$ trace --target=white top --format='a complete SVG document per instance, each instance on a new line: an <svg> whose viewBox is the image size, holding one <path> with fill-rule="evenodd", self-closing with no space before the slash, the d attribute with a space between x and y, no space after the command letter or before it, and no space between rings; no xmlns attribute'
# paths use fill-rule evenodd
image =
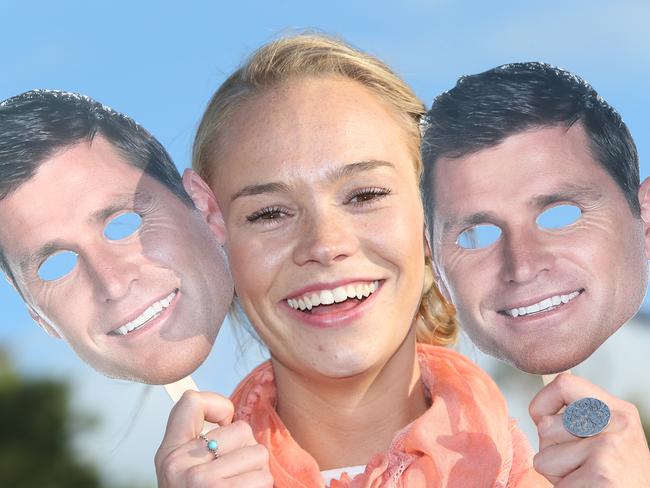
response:
<svg viewBox="0 0 650 488"><path fill-rule="evenodd" d="M346 473L352 478L359 474L363 473L365 471L366 465L360 465L358 466L344 467L321 471L322 476L326 485L330 483L333 479L339 479L342 474Z"/></svg>

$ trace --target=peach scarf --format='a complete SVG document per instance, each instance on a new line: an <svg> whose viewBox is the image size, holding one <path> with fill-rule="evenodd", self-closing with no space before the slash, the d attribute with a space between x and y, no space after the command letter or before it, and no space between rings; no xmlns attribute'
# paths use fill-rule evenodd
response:
<svg viewBox="0 0 650 488"><path fill-rule="evenodd" d="M352 479L346 474L330 483L330 488L429 487L547 487L551 485L532 469L532 451L524 435L508 417L505 400L492 380L472 362L450 349L419 344L418 354L423 382L430 394L431 406L422 416L396 433L388 451L374 455L367 465L365 471ZM274 408L276 391L271 363L265 362L250 373L237 388L232 396L236 418L249 422L258 441L269 449L270 465L276 488L321 488L325 486L316 461L298 445L281 421Z"/></svg>

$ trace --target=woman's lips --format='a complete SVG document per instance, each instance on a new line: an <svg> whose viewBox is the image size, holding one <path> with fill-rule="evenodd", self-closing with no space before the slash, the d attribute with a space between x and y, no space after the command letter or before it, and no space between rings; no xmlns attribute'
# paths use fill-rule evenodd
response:
<svg viewBox="0 0 650 488"><path fill-rule="evenodd" d="M325 304L321 304L310 309L306 308L304 310L296 309L289 305L288 300L283 301L283 302L290 314L302 322L315 327L323 328L349 325L361 317L369 307L371 307L383 284L383 280L371 283L377 283L373 291L360 298L354 297L349 297L337 303Z"/></svg>
<svg viewBox="0 0 650 488"><path fill-rule="evenodd" d="M328 305L321 305L313 308L309 311L305 312L314 315L324 315L332 313L344 312L356 307L367 298L363 297L361 299L353 298L348 299L340 303L336 303Z"/></svg>
<svg viewBox="0 0 650 488"><path fill-rule="evenodd" d="M325 288L318 290L314 290L286 300L288 305L293 309L305 312L306 311L316 312L321 307L328 307L334 304L344 303L348 301L361 300L373 294L379 287L379 280L367 281L352 282L331 288Z"/></svg>

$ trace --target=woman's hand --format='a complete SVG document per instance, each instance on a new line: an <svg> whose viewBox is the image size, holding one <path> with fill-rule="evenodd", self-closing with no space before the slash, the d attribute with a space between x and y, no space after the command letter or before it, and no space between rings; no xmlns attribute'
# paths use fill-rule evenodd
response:
<svg viewBox="0 0 650 488"><path fill-rule="evenodd" d="M614 397L584 379L568 374L561 374L535 396L530 405L530 415L537 426L539 437L539 452L534 459L534 468L558 488L577 487L650 487L650 454L638 412L634 405ZM611 413L610 423L604 431L592 437L584 438L576 437L566 431L563 425L561 410L570 403L585 397L597 398L607 404Z"/></svg>
<svg viewBox="0 0 650 488"><path fill-rule="evenodd" d="M273 481L268 464L268 453L265 447L257 443L250 427L246 422L240 421L232 422L234 408L230 400L215 393L186 391L171 411L164 437L155 457L156 472L159 488L241 487L252 488L273 486ZM216 423L222 426L205 433L207 440L216 440L218 447L215 453L208 449L205 440L200 437L205 421Z"/></svg>

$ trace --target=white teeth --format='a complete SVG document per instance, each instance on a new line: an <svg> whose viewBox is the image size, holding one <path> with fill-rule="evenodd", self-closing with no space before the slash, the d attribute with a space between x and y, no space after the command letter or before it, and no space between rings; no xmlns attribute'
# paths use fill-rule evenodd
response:
<svg viewBox="0 0 650 488"><path fill-rule="evenodd" d="M572 300L580 294L577 290L567 295L558 295L547 298L535 304L526 307L522 307L506 310L505 313L515 318L521 316L547 310L557 306L561 304L565 304Z"/></svg>
<svg viewBox="0 0 650 488"><path fill-rule="evenodd" d="M367 297L378 289L379 285L378 280L370 283L361 283L354 285L351 284L335 288L331 290L322 290L318 292L313 292L301 297L288 299L287 302L290 307L297 310L309 310L320 305L329 305L335 303L341 303L351 298L360 298Z"/></svg>
<svg viewBox="0 0 650 488"><path fill-rule="evenodd" d="M346 288L347 297L351 298L355 298L356 296L356 290L354 286L352 285L347 285Z"/></svg>
<svg viewBox="0 0 650 488"><path fill-rule="evenodd" d="M145 320L148 320L152 318L156 313L153 307L154 306L149 306L142 315L143 317L144 315Z"/></svg>
<svg viewBox="0 0 650 488"><path fill-rule="evenodd" d="M540 303L536 304L526 307L526 314L534 313L539 311L540 309Z"/></svg>
<svg viewBox="0 0 650 488"><path fill-rule="evenodd" d="M175 290L166 297L149 306L145 311L133 320L121 326L112 332L115 334L124 335L142 326L143 324L156 317L165 309L169 306L179 290Z"/></svg>
<svg viewBox="0 0 650 488"><path fill-rule="evenodd" d="M363 296L363 285L356 285L355 289L356 289L355 297L360 300Z"/></svg>
<svg viewBox="0 0 650 488"><path fill-rule="evenodd" d="M339 303L343 302L343 301L347 300L348 296L345 287L340 287L336 288L332 291L334 302Z"/></svg>
<svg viewBox="0 0 650 488"><path fill-rule="evenodd" d="M328 290L322 290L320 294L321 304L328 305L334 303L334 296L332 291Z"/></svg>

